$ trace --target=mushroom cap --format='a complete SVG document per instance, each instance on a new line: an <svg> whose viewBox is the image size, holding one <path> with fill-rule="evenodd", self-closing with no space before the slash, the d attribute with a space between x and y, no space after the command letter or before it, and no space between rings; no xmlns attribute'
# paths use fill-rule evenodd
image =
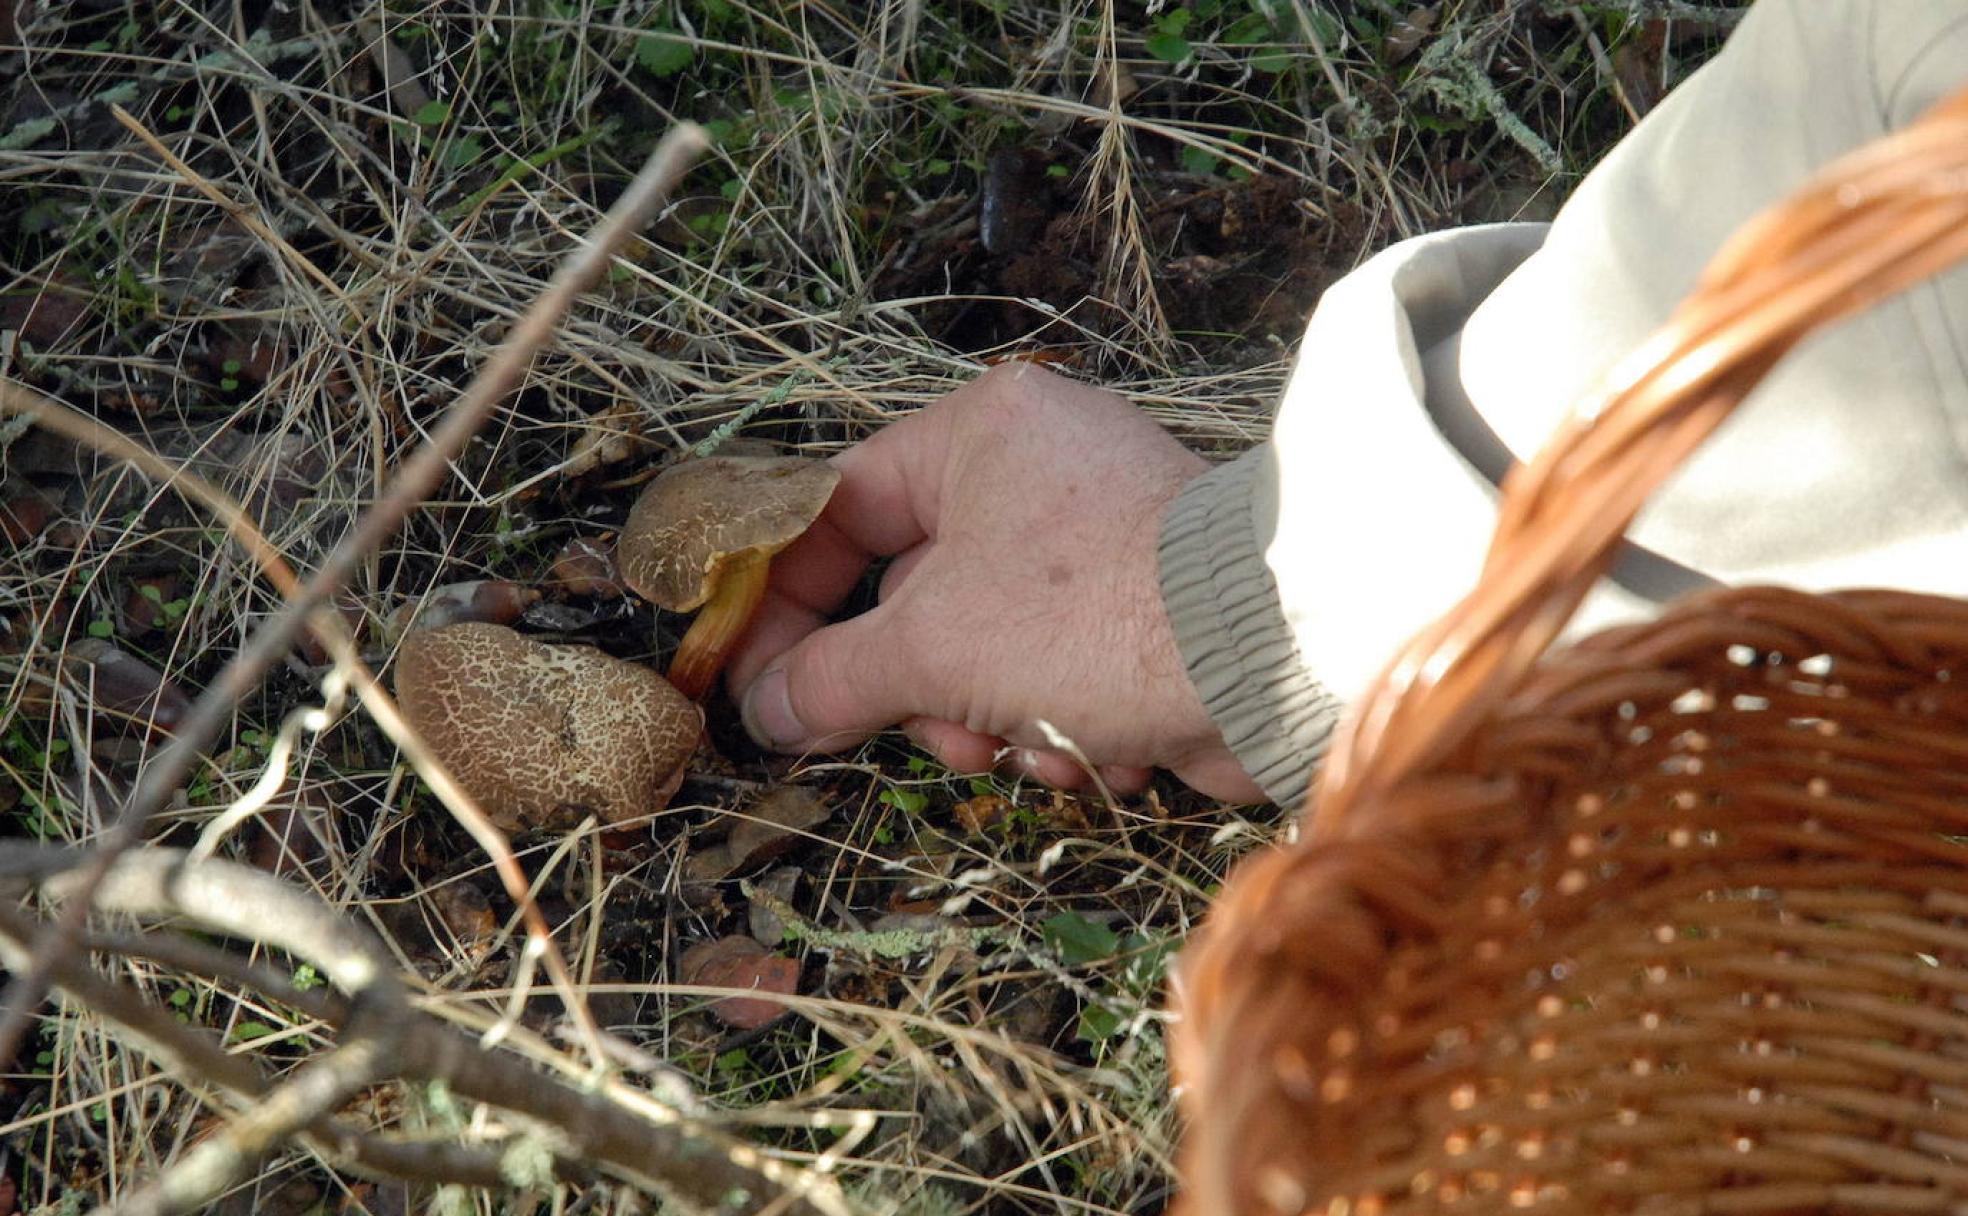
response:
<svg viewBox="0 0 1968 1216"><path fill-rule="evenodd" d="M504 830L570 821L577 808L589 808L610 824L661 809L669 800L702 730L702 712L658 674L590 647L536 643L499 624L468 622L412 632L404 639L396 662L395 685L404 715L492 819Z"/></svg>
<svg viewBox="0 0 1968 1216"><path fill-rule="evenodd" d="M617 562L623 578L639 595L672 612L694 611L712 598L726 565L747 552L772 556L804 532L820 514L839 482L839 473L826 462L798 458L709 457L674 464L652 481L637 500L617 542Z"/></svg>

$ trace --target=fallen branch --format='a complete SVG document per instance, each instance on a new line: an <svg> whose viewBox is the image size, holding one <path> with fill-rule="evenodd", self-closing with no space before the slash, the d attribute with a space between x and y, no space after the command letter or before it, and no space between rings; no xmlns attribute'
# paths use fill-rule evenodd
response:
<svg viewBox="0 0 1968 1216"><path fill-rule="evenodd" d="M216 1085L247 1100L261 1098L273 1085L248 1056L227 1052L214 1035L178 1021L169 1011L145 1001L135 990L96 974L79 955L59 959L51 974L57 987L122 1030L138 1048L153 1057L185 1083ZM440 1141L409 1141L360 1132L334 1119L323 1118L305 1129L304 1138L327 1156L352 1164L358 1171L441 1185L498 1186L505 1181L498 1154ZM164 935L121 934L90 938L89 948L134 957L171 958L178 942L233 961L219 966L227 974L256 965L210 947ZM35 927L28 917L0 907L0 958L13 966L24 956ZM309 993L319 998L315 1004L324 1006L334 998ZM192 954L209 965L208 954Z"/></svg>
<svg viewBox="0 0 1968 1216"><path fill-rule="evenodd" d="M380 944L316 898L260 870L221 859L193 859L180 850L153 847L120 858L97 885L94 902L99 909L148 919L181 917L226 935L274 946L314 965L348 1000L284 989L301 1011L345 1030L344 1042L329 1056L304 1067L228 1127L129 1200L145 1213L186 1211L203 1203L220 1179L232 1178L282 1141L318 1123L354 1089L386 1079L442 1082L460 1096L522 1115L553 1130L551 1149L564 1170L594 1165L650 1188L692 1211L795 1216L847 1216L847 1206L826 1180L768 1157L703 1120L678 1114L654 1102L627 1106L608 1085L587 1093L544 1076L512 1056L483 1049L475 1039L410 1007ZM75 899L90 853L69 847L0 842L0 898L33 886L56 898ZM157 1034L162 1025L131 1013L132 1022L189 1071L221 1084L253 1085L230 1064L213 1073L210 1058L182 1035ZM145 945L144 954L171 953L197 967L252 978L256 971L212 958L211 947ZM53 962L53 976L66 988L88 969L71 954ZM112 1002L113 1017L129 1013L128 1002ZM121 939L101 934L91 941L107 946Z"/></svg>

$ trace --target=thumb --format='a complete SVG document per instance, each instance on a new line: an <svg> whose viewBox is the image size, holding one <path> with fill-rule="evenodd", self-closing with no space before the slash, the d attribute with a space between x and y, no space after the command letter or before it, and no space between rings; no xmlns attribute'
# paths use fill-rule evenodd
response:
<svg viewBox="0 0 1968 1216"><path fill-rule="evenodd" d="M782 752L831 751L850 746L880 730L919 712L913 701L921 696L923 673L906 671L905 648L897 645L892 630L883 628L888 613L880 606L855 618L814 631L769 664L744 691L739 704L746 731L763 747Z"/></svg>

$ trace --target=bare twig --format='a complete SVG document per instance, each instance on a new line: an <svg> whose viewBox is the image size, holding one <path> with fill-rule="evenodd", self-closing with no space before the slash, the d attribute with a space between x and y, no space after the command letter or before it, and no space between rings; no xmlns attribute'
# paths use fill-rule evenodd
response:
<svg viewBox="0 0 1968 1216"><path fill-rule="evenodd" d="M59 959L51 975L56 984L96 1014L123 1028L145 1050L186 1081L216 1084L245 1098L259 1098L271 1089L271 1083L247 1056L227 1052L208 1034L180 1022L127 987L96 974L78 955ZM332 1119L321 1119L307 1129L304 1138L327 1154L374 1173L416 1181L477 1186L498 1186L504 1179L497 1154L440 1141L409 1141L363 1133ZM176 957L197 960L194 969L263 981L284 978L226 952L182 939L149 935L119 934L91 936L90 949L169 961ZM0 906L0 956L23 955L35 927L28 918ZM332 996L301 992L301 1000L329 1013Z"/></svg>
<svg viewBox="0 0 1968 1216"><path fill-rule="evenodd" d="M601 277L615 249L653 214L707 141L700 128L685 124L667 135L584 248L572 256L447 413L424 446L402 465L385 494L356 520L354 527L286 606L255 633L194 703L171 741L145 771L116 821L99 839L67 905L36 942L27 967L15 975L0 998L0 1062L14 1058L29 1016L46 990L48 958L74 942L95 891L119 857L141 839L144 825L191 769L199 753L213 740L232 707L290 647L304 622L341 587L351 572L448 473L450 465L496 404L510 392L577 296ZM606 1058L592 1016L577 999L568 1005L582 1024L598 1062ZM573 989L563 958L550 950L547 965Z"/></svg>
<svg viewBox="0 0 1968 1216"><path fill-rule="evenodd" d="M395 1057L395 1028L388 1019L364 1018L365 1029L324 1055L305 1064L214 1135L199 1142L149 1182L139 1187L106 1210L116 1216L173 1216L202 1209L220 1196L272 1151L322 1119L367 1085L384 1078Z"/></svg>
<svg viewBox="0 0 1968 1216"><path fill-rule="evenodd" d="M460 1096L521 1114L554 1128L565 1144L556 1151L569 1162L604 1165L673 1198L690 1210L806 1216L847 1216L848 1210L829 1183L765 1155L710 1125L645 1101L633 1109L611 1095L613 1088L581 1093L566 1083L550 1083L514 1057L482 1050L475 1040L408 1007L379 943L312 896L262 871L221 859L191 860L179 849L153 848L119 858L96 890L96 904L105 910L147 917L183 916L219 932L273 945L310 962L353 1000L356 1041L375 1045L327 1070L310 1065L279 1090L279 1104L241 1117L187 1175L143 1192L143 1211L183 1210L169 1205L210 1188L213 1179L231 1176L277 1140L320 1120L340 1094L382 1077L444 1082ZM54 896L72 899L93 853L11 841L0 846L0 895L27 879ZM387 1034L361 1028L369 1018L386 1026ZM65 977L70 955L54 964Z"/></svg>

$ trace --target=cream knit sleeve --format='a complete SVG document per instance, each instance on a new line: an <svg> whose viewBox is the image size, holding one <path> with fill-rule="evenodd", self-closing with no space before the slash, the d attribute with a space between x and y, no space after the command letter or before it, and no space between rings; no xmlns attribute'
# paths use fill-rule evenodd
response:
<svg viewBox="0 0 1968 1216"><path fill-rule="evenodd" d="M1513 456L1529 456L1581 392L1664 317L1729 231L1836 155L1906 122L1942 94L1968 83L1968 6L1953 0L1760 0L1716 59L1682 85L1583 181L1552 226L1509 225L1461 230L1401 243L1372 259L1328 291L1309 324L1269 443L1193 482L1164 517L1161 551L1164 598L1192 680L1243 766L1282 804L1300 801L1338 713L1409 636L1469 588L1493 521L1494 480ZM1586 608L1588 626L1628 616L1705 575L1729 581L1778 580L1807 586L1889 584L1968 595L1968 271L1957 271L1882 307L1798 353L1644 513L1635 535L1674 577L1609 584Z"/></svg>

